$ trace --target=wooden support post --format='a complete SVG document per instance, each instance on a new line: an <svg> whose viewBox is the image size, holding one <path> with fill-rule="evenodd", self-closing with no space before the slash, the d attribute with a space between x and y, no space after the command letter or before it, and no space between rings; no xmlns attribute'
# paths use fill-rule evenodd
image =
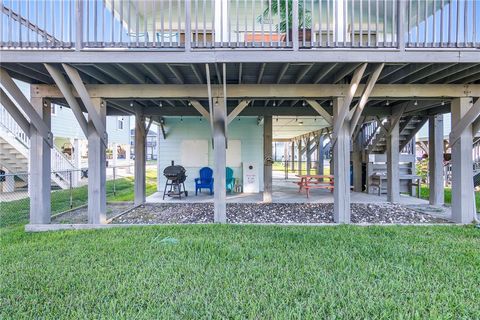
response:
<svg viewBox="0 0 480 320"><path fill-rule="evenodd" d="M298 170L298 174L301 175L302 173L302 160L301 162L302 156L302 141L300 138L297 142L298 162L297 166Z"/></svg>
<svg viewBox="0 0 480 320"><path fill-rule="evenodd" d="M310 137L308 137L306 143L306 170L308 175L312 174L311 173L311 151L310 153L311 145L311 141Z"/></svg>
<svg viewBox="0 0 480 320"><path fill-rule="evenodd" d="M439 206L444 204L443 168L443 140L444 136L443 131L443 115L430 116L429 119L429 180L430 182L429 199L430 204Z"/></svg>
<svg viewBox="0 0 480 320"><path fill-rule="evenodd" d="M393 125L389 128L389 132L386 137L387 143L387 201L394 203L399 201L400 193L399 165L399 121L394 121L393 116L390 119L390 124Z"/></svg>
<svg viewBox="0 0 480 320"><path fill-rule="evenodd" d="M135 116L135 139L134 150L135 154L134 171L134 205L141 205L145 203L146 199L146 138L147 134L146 130L145 117L141 110L137 109Z"/></svg>
<svg viewBox="0 0 480 320"><path fill-rule="evenodd" d="M263 203L272 203L272 165L273 161L272 160L272 116L265 116L264 119L264 176L264 180Z"/></svg>
<svg viewBox="0 0 480 320"><path fill-rule="evenodd" d="M48 224L51 220L51 149L41 133L32 125L30 128L30 164L29 190L30 200L30 224ZM51 123L51 105L49 100L38 98L31 98L31 104L41 120L45 125L47 130L50 131Z"/></svg>
<svg viewBox="0 0 480 320"><path fill-rule="evenodd" d="M294 172L295 170L295 142L293 139L291 142L291 152L290 159L291 171Z"/></svg>
<svg viewBox="0 0 480 320"><path fill-rule="evenodd" d="M74 138L73 141L73 164L75 169L76 169L72 174L72 187L78 187L81 179L81 170L80 172L81 164L81 154L80 141L78 138Z"/></svg>
<svg viewBox="0 0 480 320"><path fill-rule="evenodd" d="M88 122L88 195L88 224L101 224L106 223L106 150L102 135L96 128L89 113ZM104 127L106 124L106 105L104 101L98 98L93 98L91 101L96 113L95 115L96 119L101 121Z"/></svg>
<svg viewBox="0 0 480 320"><path fill-rule="evenodd" d="M355 192L362 192L362 150L361 146L360 135L357 135L357 136L353 144L352 160L353 164L353 187Z"/></svg>
<svg viewBox="0 0 480 320"><path fill-rule="evenodd" d="M162 174L160 162L160 148L162 133L162 129L161 124L158 124L157 127L157 173L157 190L158 192L162 191L162 189L161 182L160 184Z"/></svg>
<svg viewBox="0 0 480 320"><path fill-rule="evenodd" d="M324 175L324 145L324 135L322 134L320 134L318 139L317 156L317 175Z"/></svg>
<svg viewBox="0 0 480 320"><path fill-rule="evenodd" d="M225 126L227 119L227 115L225 103L223 98L218 98L216 102L213 105L213 128L214 160L214 222L221 223L226 223L226 137Z"/></svg>
<svg viewBox="0 0 480 320"><path fill-rule="evenodd" d="M472 157L472 146L473 140L471 122L463 131L457 132L458 136L456 142L452 147L452 221L459 223L471 223L474 219L475 215L474 208L474 189L472 175L473 162ZM451 101L451 113L452 129L465 116L472 106L471 102L471 98L458 98ZM471 119L473 122L475 119Z"/></svg>
<svg viewBox="0 0 480 320"><path fill-rule="evenodd" d="M333 115L335 127L338 128L338 132L332 133L336 137L336 141L333 146L334 150L334 196L334 221L337 223L350 223L350 140L350 122L342 116L347 112L350 104L346 104L344 98L335 98L333 101ZM338 123L339 120L343 123Z"/></svg>

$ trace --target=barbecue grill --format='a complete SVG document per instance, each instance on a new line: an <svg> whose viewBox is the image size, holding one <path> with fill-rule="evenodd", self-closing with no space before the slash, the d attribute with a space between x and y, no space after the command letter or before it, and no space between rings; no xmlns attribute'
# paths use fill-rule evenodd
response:
<svg viewBox="0 0 480 320"><path fill-rule="evenodd" d="M184 182L186 179L186 171L184 167L178 165L174 165L172 160L172 165L165 168L163 173L167 180L166 183L163 196L163 199L165 199L165 196L173 197L177 197L181 198L182 194L188 197L188 193L185 189Z"/></svg>

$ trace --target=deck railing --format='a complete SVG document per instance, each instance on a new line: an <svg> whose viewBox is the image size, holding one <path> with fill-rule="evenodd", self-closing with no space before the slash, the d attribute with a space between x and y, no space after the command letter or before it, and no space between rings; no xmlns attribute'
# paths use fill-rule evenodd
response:
<svg viewBox="0 0 480 320"><path fill-rule="evenodd" d="M0 0L1 6L0 21L1 49L105 49L109 48L136 49L174 49L178 50L236 48L285 48L294 49L353 48L435 48L439 47L470 48L480 48L480 0L140 0Z"/></svg>

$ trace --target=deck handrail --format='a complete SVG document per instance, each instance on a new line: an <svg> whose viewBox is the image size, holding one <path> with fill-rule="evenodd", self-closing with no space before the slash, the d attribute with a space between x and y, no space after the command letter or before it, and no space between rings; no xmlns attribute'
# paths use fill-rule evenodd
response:
<svg viewBox="0 0 480 320"><path fill-rule="evenodd" d="M75 0L69 1L1 0L0 50L21 49L55 49L72 50L95 49L172 49L184 51L199 49L235 49L260 48L300 50L341 48L346 49L396 49L401 51L413 48L461 48L480 48L480 24L477 20L480 15L480 0L432 0L428 1L412 0L361 0L357 1L339 0L181 0L174 1L96 0Z"/></svg>

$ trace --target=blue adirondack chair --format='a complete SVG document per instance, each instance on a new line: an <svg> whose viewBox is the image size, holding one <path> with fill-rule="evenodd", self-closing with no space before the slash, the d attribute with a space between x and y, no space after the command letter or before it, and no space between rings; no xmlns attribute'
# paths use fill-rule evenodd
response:
<svg viewBox="0 0 480 320"><path fill-rule="evenodd" d="M227 167L226 168L226 191L228 192L232 192L234 188L235 183L235 179L233 176L233 171L231 168Z"/></svg>
<svg viewBox="0 0 480 320"><path fill-rule="evenodd" d="M212 176L213 176L213 171L211 168L207 167L203 167L199 172L200 173L200 177L195 179L195 183L196 195L198 194L198 190L200 190L200 193L202 188L205 188L210 190L210 194L213 194L213 188L214 180Z"/></svg>

